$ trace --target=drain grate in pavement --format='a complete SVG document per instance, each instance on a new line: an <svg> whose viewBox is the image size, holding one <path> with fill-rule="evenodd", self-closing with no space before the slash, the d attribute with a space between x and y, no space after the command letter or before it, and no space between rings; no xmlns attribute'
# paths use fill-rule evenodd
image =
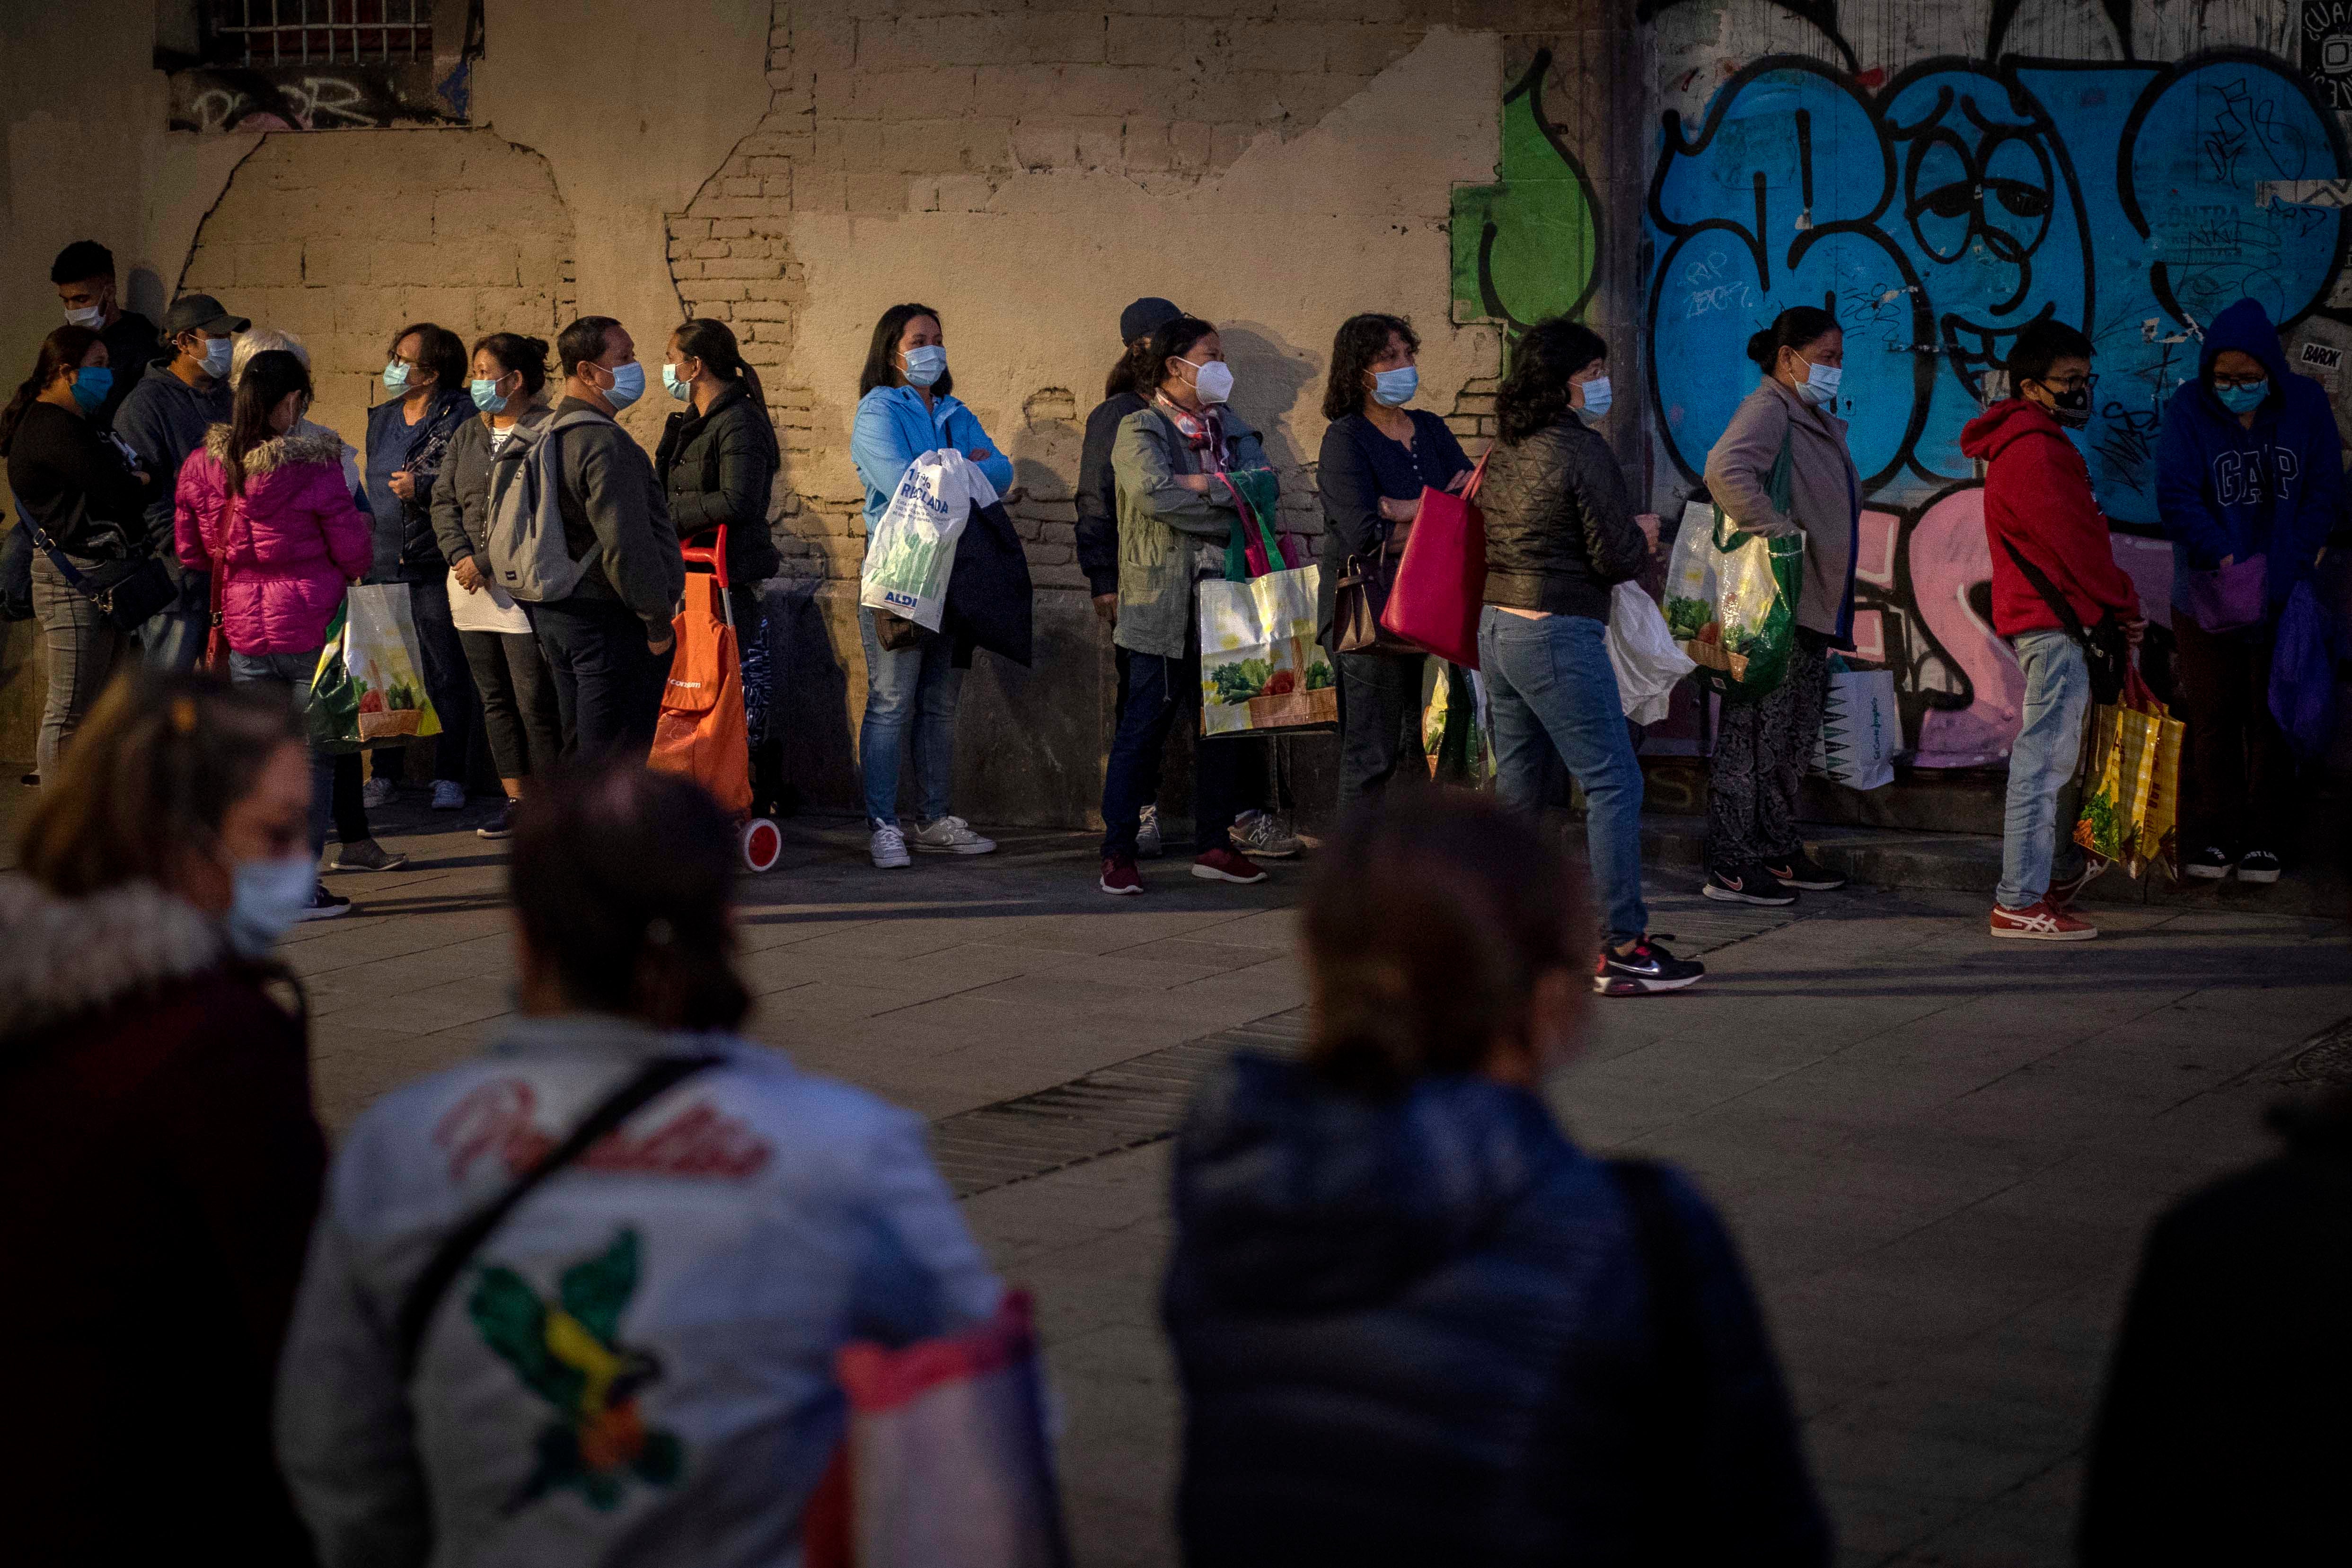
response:
<svg viewBox="0 0 2352 1568"><path fill-rule="evenodd" d="M2315 1036L2295 1051L2279 1079L2282 1083L2327 1085L2352 1083L2352 1019L2345 1019Z"/></svg>

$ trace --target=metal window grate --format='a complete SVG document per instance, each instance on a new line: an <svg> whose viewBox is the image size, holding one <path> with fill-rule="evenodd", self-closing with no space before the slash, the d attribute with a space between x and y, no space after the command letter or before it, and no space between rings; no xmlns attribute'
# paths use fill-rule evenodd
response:
<svg viewBox="0 0 2352 1568"><path fill-rule="evenodd" d="M362 65L429 61L432 55L431 0L212 0L211 31L215 64L268 67L299 65Z"/></svg>

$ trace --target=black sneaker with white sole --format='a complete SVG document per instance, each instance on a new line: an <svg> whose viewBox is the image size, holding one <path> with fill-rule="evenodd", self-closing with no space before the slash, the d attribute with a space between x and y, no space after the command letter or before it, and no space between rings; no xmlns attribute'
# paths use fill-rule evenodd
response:
<svg viewBox="0 0 2352 1568"><path fill-rule="evenodd" d="M1835 890L1845 886L1848 879L1816 862L1801 849L1790 857L1780 859L1769 859L1761 863L1766 874L1787 888L1813 891Z"/></svg>
<svg viewBox="0 0 2352 1568"><path fill-rule="evenodd" d="M2243 853L2237 863L2236 871L2240 883L2268 884L2278 882L2283 867L2279 856L2270 850L2253 849Z"/></svg>
<svg viewBox="0 0 2352 1568"><path fill-rule="evenodd" d="M2218 846L2207 846L2189 854L2182 859L2181 873L2188 878L2207 880L2219 880L2227 879L2236 863L2226 850Z"/></svg>
<svg viewBox="0 0 2352 1568"><path fill-rule="evenodd" d="M331 892L322 883L316 885L310 904L296 917L298 921L308 921L339 917L349 913L353 904L351 899Z"/></svg>
<svg viewBox="0 0 2352 1568"><path fill-rule="evenodd" d="M1704 976L1706 970L1702 962L1675 957L1658 940L1645 936L1622 953L1605 943L1596 962L1594 990L1601 995L1626 996L1677 990L1690 985Z"/></svg>
<svg viewBox="0 0 2352 1568"><path fill-rule="evenodd" d="M1754 864L1735 868L1711 869L1702 890L1705 897L1714 900L1768 906L1785 906L1796 902L1798 894L1759 865Z"/></svg>

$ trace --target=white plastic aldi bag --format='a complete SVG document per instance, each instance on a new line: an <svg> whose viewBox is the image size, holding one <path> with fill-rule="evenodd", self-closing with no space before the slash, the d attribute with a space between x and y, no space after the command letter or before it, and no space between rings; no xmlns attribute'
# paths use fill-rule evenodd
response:
<svg viewBox="0 0 2352 1568"><path fill-rule="evenodd" d="M956 546L974 507L990 505L999 499L988 478L962 454L950 448L921 453L908 465L887 507L871 529L861 579L860 605L885 610L934 632L940 629Z"/></svg>
<svg viewBox="0 0 2352 1568"><path fill-rule="evenodd" d="M1660 722L1666 717L1675 686L1696 668L1695 661L1676 643L1656 602L1635 582L1628 579L1614 585L1606 643L1625 717L1643 725Z"/></svg>
<svg viewBox="0 0 2352 1568"><path fill-rule="evenodd" d="M1836 783L1859 790L1876 789L1894 781L1894 757L1901 746L1902 732L1893 673L1885 670L1833 669L1830 676L1823 721L1813 761L1813 771Z"/></svg>

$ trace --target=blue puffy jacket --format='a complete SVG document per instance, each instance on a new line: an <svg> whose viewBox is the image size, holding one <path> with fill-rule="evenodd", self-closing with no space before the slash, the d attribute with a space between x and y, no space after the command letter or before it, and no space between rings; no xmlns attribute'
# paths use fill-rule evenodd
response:
<svg viewBox="0 0 2352 1568"><path fill-rule="evenodd" d="M2185 605L2185 574L2213 570L2225 556L2241 560L2256 553L2266 555L2268 599L2274 612L2308 568L2334 526L2343 492L2342 440L2327 396L2316 382L2291 371L2274 326L2260 303L2242 299L2218 314L2206 330L2197 381L2179 389L2166 407L2157 444L2160 526L2175 546L2174 605ZM2220 404L2211 388L2212 364L2221 353L2240 350L2260 361L2268 371L2270 391L2249 428Z"/></svg>
<svg viewBox="0 0 2352 1568"><path fill-rule="evenodd" d="M1376 1102L1331 1091L1301 1067L1244 1056L1202 1090L1176 1152L1176 1243L1163 1302L1187 1400L1180 1520L1187 1563L1228 1568L1304 1563L1654 1564L1680 1561L1789 1565L1827 1563L1831 1536L1805 1468L1774 1354L1730 1241L1706 1203L1676 1176L1664 1184L1683 1279L1677 1298L1656 1301L1620 1174L1570 1144L1536 1095L1481 1078L1429 1078L1397 1102ZM1659 1349L1677 1321L1687 1353L1670 1367Z"/></svg>

